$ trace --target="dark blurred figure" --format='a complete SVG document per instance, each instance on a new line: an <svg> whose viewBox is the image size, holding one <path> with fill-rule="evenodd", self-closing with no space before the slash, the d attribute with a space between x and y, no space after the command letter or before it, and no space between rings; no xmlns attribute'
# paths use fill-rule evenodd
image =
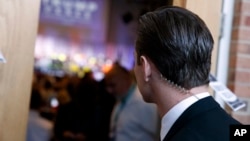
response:
<svg viewBox="0 0 250 141"><path fill-rule="evenodd" d="M105 88L105 81L103 78L103 80L99 82L98 93L97 98L96 96L96 101L95 120L95 135L96 135L94 139L96 141L109 141L109 137L110 121L112 110L114 106L115 102L115 97L107 92Z"/></svg>
<svg viewBox="0 0 250 141"><path fill-rule="evenodd" d="M41 95L38 90L34 89L32 91L30 103L30 109L29 113L27 130L26 141L48 141L51 139L52 135L52 129L53 123L48 120L44 118L40 115L40 110L44 104Z"/></svg>
<svg viewBox="0 0 250 141"><path fill-rule="evenodd" d="M59 141L93 141L94 128L95 118L95 105L97 89L97 82L95 82L92 78L92 77L91 73L88 73L82 78L77 87L69 91L72 99L69 103L62 105L60 105L58 111L55 122L54 132L55 136L54 135L54 140Z"/></svg>

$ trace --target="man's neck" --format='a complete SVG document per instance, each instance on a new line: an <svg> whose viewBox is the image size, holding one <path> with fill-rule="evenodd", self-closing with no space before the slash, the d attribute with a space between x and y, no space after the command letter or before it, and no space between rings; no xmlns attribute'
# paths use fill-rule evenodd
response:
<svg viewBox="0 0 250 141"><path fill-rule="evenodd" d="M166 87L161 89L157 89L159 90L159 99L157 99L156 104L157 104L159 109L158 108L161 117L165 115L170 109L180 102L187 98L203 92L207 92L208 91L208 87L206 86L200 86L198 87L197 87L190 89L188 93L182 93L182 92L170 87Z"/></svg>

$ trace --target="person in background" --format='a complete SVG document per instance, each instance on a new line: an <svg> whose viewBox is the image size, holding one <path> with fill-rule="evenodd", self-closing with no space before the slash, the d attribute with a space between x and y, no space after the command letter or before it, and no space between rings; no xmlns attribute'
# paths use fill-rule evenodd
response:
<svg viewBox="0 0 250 141"><path fill-rule="evenodd" d="M139 89L145 101L156 104L161 117L161 141L229 141L229 126L235 124L241 124L226 113L208 92L209 77L211 62L211 57L213 46L213 39L209 30L203 21L197 15L186 9L172 6L167 6L145 14L140 17L137 35L135 53L135 66L134 70Z"/></svg>
<svg viewBox="0 0 250 141"><path fill-rule="evenodd" d="M102 80L98 82L98 92L96 98L95 123L95 136L94 140L97 141L109 141L109 129L111 116L112 110L114 106L115 102L115 98L113 95L109 94L105 88L105 79L102 79Z"/></svg>
<svg viewBox="0 0 250 141"><path fill-rule="evenodd" d="M155 105L144 102L140 94L136 84L130 72L123 67L119 63L115 63L109 72L105 76L105 82L107 91L111 94L115 96L116 102L112 112L110 124L110 140L113 141L155 141L159 139L157 135L159 130L158 129L159 118L157 110Z"/></svg>
<svg viewBox="0 0 250 141"><path fill-rule="evenodd" d="M53 123L50 121L44 118L40 115L40 110L43 105L44 102L43 101L41 95L38 90L34 89L33 88L31 95L30 105L30 109L28 118L28 122L26 134L26 141L50 141L52 134Z"/></svg>
<svg viewBox="0 0 250 141"><path fill-rule="evenodd" d="M54 135L53 139L56 141L93 141L94 135L95 125L94 127L95 121L95 107L96 101L95 99L97 91L96 82L92 77L92 73L90 72L91 73L86 73L85 75L75 87L70 92L71 97L71 101L65 104L59 106L55 120L54 127Z"/></svg>

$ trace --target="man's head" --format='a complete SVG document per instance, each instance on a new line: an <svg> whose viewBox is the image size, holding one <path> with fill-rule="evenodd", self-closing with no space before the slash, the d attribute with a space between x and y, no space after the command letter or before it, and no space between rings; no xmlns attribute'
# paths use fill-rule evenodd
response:
<svg viewBox="0 0 250 141"><path fill-rule="evenodd" d="M195 14L185 9L177 7L164 7L152 12L147 13L140 17L139 21L138 32L135 51L136 55L136 65L140 66L142 63L144 57L150 60L154 65L159 72L160 75L181 87L186 89L190 89L199 86L203 85L208 84L209 80L209 76L211 61L211 55L213 47L213 39L209 30L203 21ZM138 72L135 71L136 75L138 78Z"/></svg>
<svg viewBox="0 0 250 141"><path fill-rule="evenodd" d="M105 78L106 90L111 94L118 98L121 98L125 96L131 85L133 81L132 77L130 72L123 67L118 63L115 63L109 72L106 74Z"/></svg>

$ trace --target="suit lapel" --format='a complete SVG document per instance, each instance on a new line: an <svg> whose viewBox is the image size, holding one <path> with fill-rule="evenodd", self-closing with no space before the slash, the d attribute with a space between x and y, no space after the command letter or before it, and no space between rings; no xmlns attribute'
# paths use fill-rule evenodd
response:
<svg viewBox="0 0 250 141"><path fill-rule="evenodd" d="M167 135L165 136L164 141L168 141L169 140L183 127L191 120L193 120L198 116L203 114L203 113L208 111L214 108L219 107L219 104L214 100L212 96L209 96L209 97L202 99L198 101L192 105L186 110L184 112L177 120L173 125Z"/></svg>

